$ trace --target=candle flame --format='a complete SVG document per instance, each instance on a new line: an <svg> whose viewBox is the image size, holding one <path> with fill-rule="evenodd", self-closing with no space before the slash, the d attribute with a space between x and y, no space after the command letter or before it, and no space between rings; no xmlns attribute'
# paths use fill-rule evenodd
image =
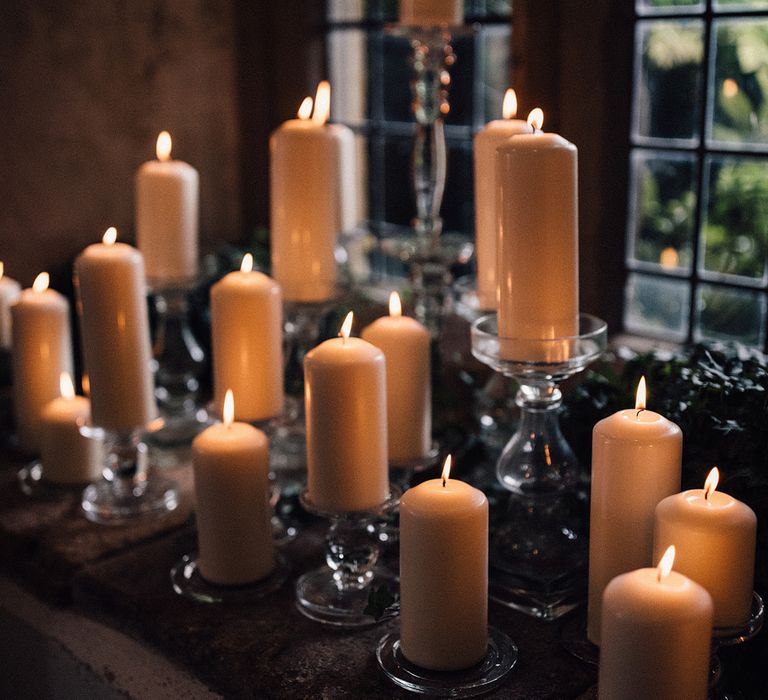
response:
<svg viewBox="0 0 768 700"><path fill-rule="evenodd" d="M223 407L223 421L225 426L230 428L234 420L234 403L233 392L231 389L227 389L225 396Z"/></svg>
<svg viewBox="0 0 768 700"><path fill-rule="evenodd" d="M658 564L657 569L658 581L660 582L668 576L672 569L676 553L676 549L674 545L670 545L665 552Z"/></svg>
<svg viewBox="0 0 768 700"><path fill-rule="evenodd" d="M312 96L306 96L299 107L297 115L300 120L306 120L310 119L313 110L313 106L314 102Z"/></svg>
<svg viewBox="0 0 768 700"><path fill-rule="evenodd" d="M314 104L314 111L312 115L312 119L315 124L322 125L328 121L330 110L331 87L329 81L322 81L318 84Z"/></svg>
<svg viewBox="0 0 768 700"><path fill-rule="evenodd" d="M449 478L452 464L452 457L450 453L446 458L443 467L441 476L442 480L443 487L445 487L446 483Z"/></svg>
<svg viewBox="0 0 768 700"><path fill-rule="evenodd" d="M518 109L518 105L516 93L514 89L510 88L504 94L502 109L503 119L511 119L515 117Z"/></svg>
<svg viewBox="0 0 768 700"><path fill-rule="evenodd" d="M246 273L253 271L253 255L250 253L246 253L242 259L240 271Z"/></svg>
<svg viewBox="0 0 768 700"><path fill-rule="evenodd" d="M397 291L393 291L390 295L389 302L389 312L390 316L395 317L400 317L402 314L402 309L401 300L399 295Z"/></svg>
<svg viewBox="0 0 768 700"><path fill-rule="evenodd" d="M635 409L638 411L645 410L646 406L646 381L643 375L639 381L636 393Z"/></svg>
<svg viewBox="0 0 768 700"><path fill-rule="evenodd" d="M345 340L349 338L351 332L353 321L353 311L349 311L340 329L339 335Z"/></svg>
<svg viewBox="0 0 768 700"><path fill-rule="evenodd" d="M60 373L60 394L62 398L71 399L75 397L75 391L73 381L71 375L66 371Z"/></svg>
<svg viewBox="0 0 768 700"><path fill-rule="evenodd" d="M157 138L156 145L156 156L159 161L166 161L170 159L172 147L172 141L171 136L168 131L161 131Z"/></svg>
<svg viewBox="0 0 768 700"><path fill-rule="evenodd" d="M34 292L41 293L48 289L50 282L50 277L48 272L42 272L37 275L32 285Z"/></svg>
<svg viewBox="0 0 768 700"><path fill-rule="evenodd" d="M705 500L708 500L711 495L715 492L719 481L719 471L717 467L713 467L710 471L705 481L704 490Z"/></svg>
<svg viewBox="0 0 768 700"><path fill-rule="evenodd" d="M529 114L527 118L527 122L534 130L538 130L542 129L544 120L544 114L542 109L537 107L532 110Z"/></svg>
<svg viewBox="0 0 768 700"><path fill-rule="evenodd" d="M90 382L88 373L83 373L81 378L81 382L83 393L86 397L90 395Z"/></svg>
<svg viewBox="0 0 768 700"><path fill-rule="evenodd" d="M116 242L117 238L117 229L114 227L109 227L105 232L102 238L102 242L106 245L112 245Z"/></svg>
<svg viewBox="0 0 768 700"><path fill-rule="evenodd" d="M1 260L0 263L0 280L4 275L4 264Z"/></svg>

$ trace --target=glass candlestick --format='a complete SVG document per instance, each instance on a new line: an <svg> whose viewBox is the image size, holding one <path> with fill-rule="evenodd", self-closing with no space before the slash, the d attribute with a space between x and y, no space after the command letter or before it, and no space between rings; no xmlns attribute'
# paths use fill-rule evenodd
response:
<svg viewBox="0 0 768 700"><path fill-rule="evenodd" d="M129 431L104 431L105 450L106 456L102 479L84 489L81 505L86 518L93 522L104 524L124 524L143 516L158 515L175 510L178 505L178 490L175 482L150 472L147 455L147 446L143 439L142 429ZM85 427L80 430L89 435L95 428Z"/></svg>
<svg viewBox="0 0 768 700"><path fill-rule="evenodd" d="M343 628L353 628L373 625L378 621L365 611L370 591L381 585L387 585L396 591L397 585L395 576L375 568L380 553L376 533L367 527L396 507L399 501L399 491L392 487L389 497L377 507L369 510L349 512L329 512L316 508L309 499L306 491L302 492L301 503L308 512L329 519L330 525L326 539L326 566L303 575L296 581L296 598L299 611L309 618L325 624Z"/></svg>
<svg viewBox="0 0 768 700"><path fill-rule="evenodd" d="M515 401L520 410L520 421L517 430L503 450L496 466L497 480L506 493L499 501L491 517L494 523L490 545L491 597L498 602L543 619L555 619L580 603L585 591L587 551L586 528L586 498L579 492L580 472L574 453L562 434L558 419L562 396L558 385L567 378L583 370L600 356L606 347L607 329L603 321L587 314L579 315L578 336L550 339L499 339L495 313L479 318L472 326L472 354L500 374L516 379L519 386ZM520 352L521 356L510 358L501 352L502 345ZM533 348L540 359L525 358Z"/></svg>

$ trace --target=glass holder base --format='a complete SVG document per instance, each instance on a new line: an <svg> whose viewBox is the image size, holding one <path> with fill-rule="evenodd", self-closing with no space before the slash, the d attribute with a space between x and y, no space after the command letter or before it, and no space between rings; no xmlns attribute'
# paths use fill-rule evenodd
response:
<svg viewBox="0 0 768 700"><path fill-rule="evenodd" d="M20 469L17 474L20 490L27 496L38 499L53 499L66 494L81 492L88 482L59 483L48 480L44 477L44 469L40 460L36 460Z"/></svg>
<svg viewBox="0 0 768 700"><path fill-rule="evenodd" d="M115 489L113 483L104 479L87 487L84 491L81 506L87 519L92 522L109 525L121 525L133 522L138 518L162 514L175 510L179 505L178 490L174 481L155 475L133 488L120 491Z"/></svg>
<svg viewBox="0 0 768 700"><path fill-rule="evenodd" d="M408 661L402 653L399 634L391 633L384 636L380 641L376 650L376 656L379 667L385 675L392 683L413 693L438 697L464 698L484 694L501 684L518 661L518 647L506 634L495 628L489 627L488 653L481 662L466 670L449 672L424 669Z"/></svg>
<svg viewBox="0 0 768 700"><path fill-rule="evenodd" d="M564 622L560 632L560 642L562 647L574 657L586 664L597 668L599 664L600 649L597 645L590 641L587 635L587 623L586 608L584 610L571 616Z"/></svg>
<svg viewBox="0 0 768 700"><path fill-rule="evenodd" d="M243 604L248 603L277 591L287 579L290 570L281 554L276 554L274 570L265 578L248 584L227 586L212 583L203 578L198 568L198 554L186 554L175 564L170 573L173 590L180 596L197 603L216 604Z"/></svg>

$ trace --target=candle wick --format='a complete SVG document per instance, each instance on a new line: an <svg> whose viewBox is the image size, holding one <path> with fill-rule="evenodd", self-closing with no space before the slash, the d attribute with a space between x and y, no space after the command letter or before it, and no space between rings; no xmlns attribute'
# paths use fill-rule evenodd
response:
<svg viewBox="0 0 768 700"><path fill-rule="evenodd" d="M444 475L442 478L442 485L444 489L446 486L446 479Z"/></svg>
<svg viewBox="0 0 768 700"><path fill-rule="evenodd" d="M661 583L662 579L662 573L660 569L660 568L657 567L657 582Z"/></svg>
<svg viewBox="0 0 768 700"><path fill-rule="evenodd" d="M639 409L638 409L636 414L636 418L639 417L640 413L641 413L646 410L645 408L641 408Z"/></svg>

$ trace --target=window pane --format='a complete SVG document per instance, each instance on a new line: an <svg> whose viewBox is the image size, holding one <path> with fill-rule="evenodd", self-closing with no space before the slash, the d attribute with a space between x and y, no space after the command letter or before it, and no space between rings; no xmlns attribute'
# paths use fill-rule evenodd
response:
<svg viewBox="0 0 768 700"><path fill-rule="evenodd" d="M632 154L632 200L630 206L630 260L650 264L672 271L687 271L691 270L693 231L695 218L697 169L695 155L636 150Z"/></svg>
<svg viewBox="0 0 768 700"><path fill-rule="evenodd" d="M510 85L510 24L482 28L480 35L480 68L483 78L480 85L483 95L480 103L481 107L475 117L475 125L480 126L493 119L501 118L503 97L506 90Z"/></svg>
<svg viewBox="0 0 768 700"><path fill-rule="evenodd" d="M365 87L368 82L366 36L362 30L345 29L329 32L328 37L328 57L330 72L334 79L331 95L332 100L331 113L334 120L355 125L362 124L367 117L367 91Z"/></svg>
<svg viewBox="0 0 768 700"><path fill-rule="evenodd" d="M765 326L766 302L764 293L706 285L702 285L697 292L697 319L695 335L696 340L705 339L734 340L750 345L762 345L765 335Z"/></svg>
<svg viewBox="0 0 768 700"><path fill-rule="evenodd" d="M714 0L714 7L715 11L753 10L756 9L768 9L768 0Z"/></svg>
<svg viewBox="0 0 768 700"><path fill-rule="evenodd" d="M383 36L383 65L377 81L382 87L383 113L384 120L406 122L412 121L410 82L412 77L412 67L409 60L411 55L409 42L407 38L387 34Z"/></svg>
<svg viewBox="0 0 768 700"><path fill-rule="evenodd" d="M474 18L495 19L502 19L510 17L512 6L511 0L465 0L464 6L465 16Z"/></svg>
<svg viewBox="0 0 768 700"><path fill-rule="evenodd" d="M704 7L704 3L700 0L636 0L636 7L638 14L652 14L689 12L694 13L703 11Z"/></svg>
<svg viewBox="0 0 768 700"><path fill-rule="evenodd" d="M683 340L687 337L690 302L690 291L689 282L648 276L632 272L628 278L625 293L624 325L628 331L675 340Z"/></svg>
<svg viewBox="0 0 768 700"><path fill-rule="evenodd" d="M636 59L636 82L634 106L634 136L638 138L669 139L691 143L698 141L702 90L703 23L695 20L638 21L635 45L638 52Z"/></svg>
<svg viewBox="0 0 768 700"><path fill-rule="evenodd" d="M715 23L716 48L713 105L709 115L710 123L709 132L713 141L729 145L752 144L768 145L768 18L743 20L723 20Z"/></svg>
<svg viewBox="0 0 768 700"><path fill-rule="evenodd" d="M327 0L327 9L326 13L328 21L359 21L367 19L386 21L396 21L398 14L398 0Z"/></svg>
<svg viewBox="0 0 768 700"><path fill-rule="evenodd" d="M768 234L768 164L765 160L754 158L737 158L711 157L706 164L708 171L708 187L704 236L703 275L707 272L742 276L759 282L765 279L766 269L766 250Z"/></svg>
<svg viewBox="0 0 768 700"><path fill-rule="evenodd" d="M450 82L448 89L448 102L451 107L445 120L446 125L462 125L471 126L473 122L475 89L476 89L475 72L475 54L476 40L474 35L469 35L455 38L453 42L453 48L456 59L455 63L449 68Z"/></svg>

